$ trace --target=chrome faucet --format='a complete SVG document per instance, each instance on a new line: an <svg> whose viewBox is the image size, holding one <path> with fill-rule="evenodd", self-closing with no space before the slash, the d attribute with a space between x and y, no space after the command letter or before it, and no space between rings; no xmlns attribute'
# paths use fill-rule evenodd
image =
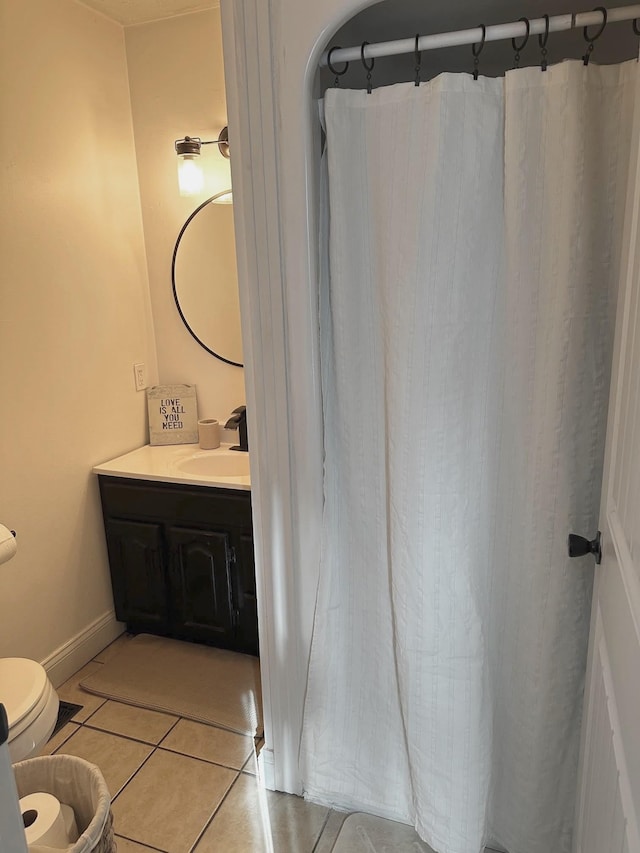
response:
<svg viewBox="0 0 640 853"><path fill-rule="evenodd" d="M231 417L227 421L225 425L225 429L238 429L239 433L239 444L231 447L231 450L248 452L248 445L247 424L246 415L246 406L242 405L233 410Z"/></svg>

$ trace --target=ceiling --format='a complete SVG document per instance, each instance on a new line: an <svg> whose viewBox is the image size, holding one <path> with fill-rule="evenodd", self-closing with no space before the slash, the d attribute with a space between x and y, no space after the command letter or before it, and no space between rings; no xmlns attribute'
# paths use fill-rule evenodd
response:
<svg viewBox="0 0 640 853"><path fill-rule="evenodd" d="M219 0L79 0L85 5L99 12L125 26L153 21L187 13L219 7Z"/></svg>
<svg viewBox="0 0 640 853"><path fill-rule="evenodd" d="M395 38L397 32L413 34L416 27L425 33L443 32L476 26L480 23L491 24L516 20L523 14L531 18L540 17L544 14L556 15L591 10L595 4L592 0L520 0L516 3L512 0L449 0L445 3L420 0L378 0L351 19L350 23L361 21L379 35L381 40ZM608 7L634 5L638 0L615 0L602 4Z"/></svg>

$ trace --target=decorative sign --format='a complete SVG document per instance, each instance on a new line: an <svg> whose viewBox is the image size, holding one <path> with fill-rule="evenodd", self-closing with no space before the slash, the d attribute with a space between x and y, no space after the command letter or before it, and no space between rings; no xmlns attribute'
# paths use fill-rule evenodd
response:
<svg viewBox="0 0 640 853"><path fill-rule="evenodd" d="M147 397L149 420L149 445L168 445L194 443L198 442L196 386L192 385L172 385L154 386L147 389Z"/></svg>

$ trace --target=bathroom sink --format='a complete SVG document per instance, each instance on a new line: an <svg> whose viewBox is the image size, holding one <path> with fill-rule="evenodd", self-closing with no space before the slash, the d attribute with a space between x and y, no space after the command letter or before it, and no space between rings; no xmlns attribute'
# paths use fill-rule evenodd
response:
<svg viewBox="0 0 640 853"><path fill-rule="evenodd" d="M176 463L176 467L183 473L209 477L237 477L248 476L250 472L248 454L243 452L220 452L213 450L194 454Z"/></svg>
<svg viewBox="0 0 640 853"><path fill-rule="evenodd" d="M249 453L231 450L231 445L223 442L218 449L204 450L195 444L159 445L146 445L114 459L93 467L96 473L103 476L119 477L217 487L227 489L250 490L251 486L249 463Z"/></svg>

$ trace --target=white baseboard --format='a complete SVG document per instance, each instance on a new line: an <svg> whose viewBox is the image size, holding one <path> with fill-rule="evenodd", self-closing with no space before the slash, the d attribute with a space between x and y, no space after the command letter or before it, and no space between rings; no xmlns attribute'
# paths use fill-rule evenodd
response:
<svg viewBox="0 0 640 853"><path fill-rule="evenodd" d="M273 751L263 746L258 756L258 774L263 786L269 790L276 790L275 785L275 764Z"/></svg>
<svg viewBox="0 0 640 853"><path fill-rule="evenodd" d="M46 670L54 688L59 686L125 631L125 626L117 621L113 610L109 610L95 620L84 629L61 646L40 663Z"/></svg>

